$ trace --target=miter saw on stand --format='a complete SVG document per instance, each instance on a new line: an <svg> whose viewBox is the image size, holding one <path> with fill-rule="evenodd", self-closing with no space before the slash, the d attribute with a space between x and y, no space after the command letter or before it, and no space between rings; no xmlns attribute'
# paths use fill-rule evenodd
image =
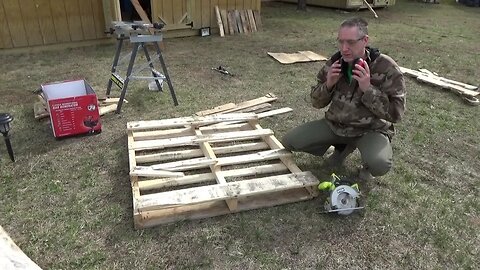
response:
<svg viewBox="0 0 480 270"><path fill-rule="evenodd" d="M163 80L167 82L175 107L178 103L176 96L159 44L163 39L162 29L165 25L158 23L151 24L141 21L128 22L120 21L113 21L109 33L117 39L117 45L111 69L111 74L107 86L106 96L110 97L112 86L115 85L119 88L121 92L117 106L116 113L120 113L121 109L130 81L135 79L144 80L148 80L154 83L153 88L161 92ZM123 45L126 40L130 42L131 46L131 51L126 53L123 57L120 57ZM139 65L135 65L137 53L143 51L145 58L145 62ZM129 58L126 75L120 74L119 67ZM154 68L154 63L160 62L163 73ZM149 52L147 45L153 45L154 53L151 58L151 52ZM140 75L144 71L150 74L144 76Z"/></svg>
<svg viewBox="0 0 480 270"><path fill-rule="evenodd" d="M354 183L349 179L345 177L340 178L336 174L332 173L332 180L320 183L318 187L319 190L325 192L329 192L329 195L324 203L325 213L336 213L340 215L350 215L355 211L365 208L362 206L360 206L360 193L359 188L357 183Z"/></svg>

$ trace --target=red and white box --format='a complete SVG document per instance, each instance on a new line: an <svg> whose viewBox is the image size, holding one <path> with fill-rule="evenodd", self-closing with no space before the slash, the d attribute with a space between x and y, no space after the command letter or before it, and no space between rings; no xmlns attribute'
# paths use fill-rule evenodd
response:
<svg viewBox="0 0 480 270"><path fill-rule="evenodd" d="M59 137L70 136L80 134L97 133L101 132L101 124L99 112L99 108L97 96L92 88L84 79L67 81L54 82L41 85L41 87L48 105L54 137Z"/></svg>

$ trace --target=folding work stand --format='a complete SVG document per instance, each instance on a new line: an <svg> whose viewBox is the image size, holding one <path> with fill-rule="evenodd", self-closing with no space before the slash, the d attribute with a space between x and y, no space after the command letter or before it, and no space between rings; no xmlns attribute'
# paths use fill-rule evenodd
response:
<svg viewBox="0 0 480 270"><path fill-rule="evenodd" d="M162 41L162 34L159 28L154 28L152 25L141 22L128 23L124 22L113 22L113 27L110 32L116 35L117 41L116 50L111 70L111 76L108 82L106 94L109 97L113 83L120 88L121 92L116 111L117 115L121 112L121 108L125 97L130 80L137 79L154 80L158 90L163 90L159 80L167 82L175 107L178 103L159 45L158 42ZM121 59L131 57L128 65L125 80L117 72L117 66L119 63L123 42L128 39L132 45L132 51ZM133 70L139 47L143 49L147 62L141 66ZM152 43L157 53L156 57L152 60L146 46L148 43ZM136 76L137 73L148 67L153 77L145 76ZM153 64L157 59L160 63L163 71L163 75L155 69Z"/></svg>

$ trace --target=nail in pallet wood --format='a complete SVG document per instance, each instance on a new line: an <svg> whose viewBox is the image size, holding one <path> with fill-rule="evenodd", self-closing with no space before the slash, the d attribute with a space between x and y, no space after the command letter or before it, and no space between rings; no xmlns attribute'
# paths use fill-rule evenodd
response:
<svg viewBox="0 0 480 270"><path fill-rule="evenodd" d="M188 219L204 218L247 210L273 206L310 199L317 195L315 187L319 182L313 174L301 171L294 162L290 154L274 136L272 130L263 128L257 123L258 117L255 113L229 113L213 115L186 117L153 121L137 121L127 123L130 172L133 197L133 206L134 224L137 229ZM235 121L235 124L216 125Z"/></svg>

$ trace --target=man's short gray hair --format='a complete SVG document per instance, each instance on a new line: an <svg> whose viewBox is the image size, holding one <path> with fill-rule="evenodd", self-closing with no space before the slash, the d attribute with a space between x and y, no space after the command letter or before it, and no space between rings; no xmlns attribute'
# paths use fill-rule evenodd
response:
<svg viewBox="0 0 480 270"><path fill-rule="evenodd" d="M341 23L340 27L358 27L359 33L362 36L368 35L368 23L365 19L358 17L353 17L345 20Z"/></svg>

